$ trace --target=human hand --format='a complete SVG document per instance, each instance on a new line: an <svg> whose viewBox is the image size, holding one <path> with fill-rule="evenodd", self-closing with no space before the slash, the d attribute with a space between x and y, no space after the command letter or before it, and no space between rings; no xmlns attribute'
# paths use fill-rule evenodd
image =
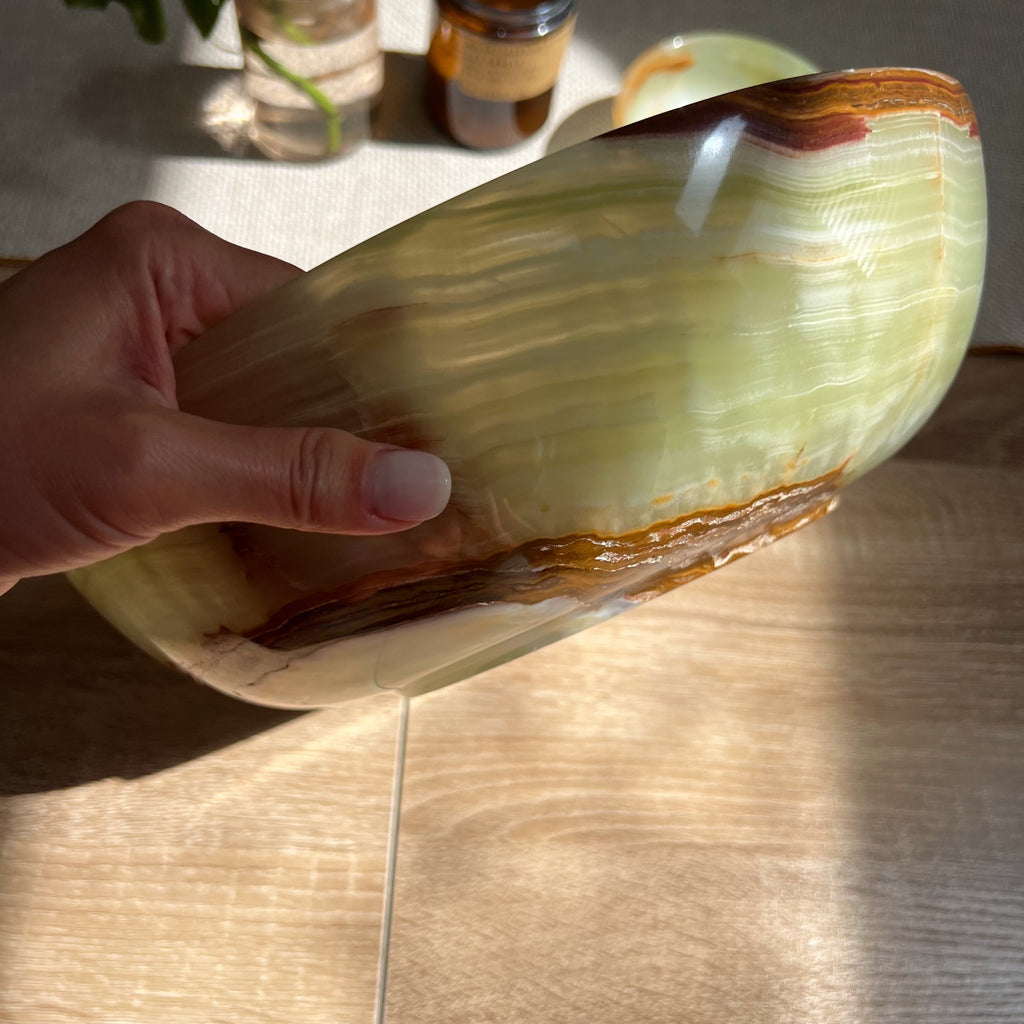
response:
<svg viewBox="0 0 1024 1024"><path fill-rule="evenodd" d="M132 203L115 211L78 239L45 256L0 286L0 594L20 579L86 565L148 541L165 532L201 522L244 521L303 530L355 534L394 533L437 515L449 500L450 478L445 464L433 455L374 443L328 428L269 428L226 425L178 411L172 357L177 350L242 305L300 273L295 267L219 239L173 210L151 203Z"/></svg>

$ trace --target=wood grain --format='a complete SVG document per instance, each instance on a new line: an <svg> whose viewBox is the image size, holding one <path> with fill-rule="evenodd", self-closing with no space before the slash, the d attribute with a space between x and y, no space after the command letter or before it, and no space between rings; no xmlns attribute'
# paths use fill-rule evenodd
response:
<svg viewBox="0 0 1024 1024"><path fill-rule="evenodd" d="M388 997L390 1022L543 1020L561 1022L1019 1021L1024 1014L1024 546L1019 527L1024 472L991 455L972 368L950 398L965 410L947 409L931 428L948 443L945 459L922 437L929 459L899 458L851 488L837 513L775 547L579 636L412 704L407 754ZM991 429L1008 444L1019 404L997 398L989 404ZM1024 362L1004 361L1002 389L1023 381Z"/></svg>
<svg viewBox="0 0 1024 1024"><path fill-rule="evenodd" d="M1024 553L1018 519L1024 496L1020 446L1024 359L971 357L939 415L900 456L850 489L834 515L762 552L602 626L412 704L386 996L389 1024L474 1024L491 1021L795 1024L926 1021L930 1024L1019 1024L1024 1015ZM0 1021L9 1024L85 1021L150 1024L374 1022L399 708L388 697L303 716L243 705L158 666L113 632L58 578L23 582L0 602Z"/></svg>
<svg viewBox="0 0 1024 1024"><path fill-rule="evenodd" d="M1017 353L970 353L951 392L922 431L910 441L899 455L906 458L1017 470L1024 468L1024 349Z"/></svg>
<svg viewBox="0 0 1024 1024"><path fill-rule="evenodd" d="M19 583L0 606L0 688L3 728L0 780L7 797L0 806L0 1020L16 1024L62 1021L125 1021L167 1024L239 1021L365 1022L374 1019L398 706L388 694L346 709L299 716L251 707L221 696L153 663L102 623L60 579Z"/></svg>

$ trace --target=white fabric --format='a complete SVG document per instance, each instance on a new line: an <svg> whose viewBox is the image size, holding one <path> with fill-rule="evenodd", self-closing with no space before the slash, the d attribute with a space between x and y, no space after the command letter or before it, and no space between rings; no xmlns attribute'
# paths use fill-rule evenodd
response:
<svg viewBox="0 0 1024 1024"><path fill-rule="evenodd" d="M19 15L0 14L3 45L0 86L8 97L0 179L0 256L35 256L79 232L108 210L132 197L165 201L230 240L279 256L308 268L399 221L540 156L552 130L572 109L614 93L619 76L616 65L584 42L573 47L546 131L512 151L473 153L448 144L427 122L418 81L422 61L397 62L403 81L400 100L413 108L403 112L421 141L373 141L344 159L321 164L286 164L264 159L250 150L244 159L222 152L204 128L201 106L234 93L234 77L214 70L241 67L237 28L228 9L207 43L179 15L172 18L172 38L159 49L135 40L123 9L112 7L106 12L67 10L35 0L14 0ZM427 49L431 7L426 3L383 3L380 10L381 43L386 50L418 55Z"/></svg>
<svg viewBox="0 0 1024 1024"><path fill-rule="evenodd" d="M132 198L150 198L171 204L221 236L309 267L410 216L544 154L548 145L574 141L607 125L608 104L630 59L655 40L681 32L719 28L757 33L789 46L826 68L904 63L933 67L962 78L978 106L986 149L994 218L989 277L977 340L987 344L1024 344L1024 190L1022 186L1022 5L1016 0L984 0L960 7L926 0L863 0L859 3L744 0L692 0L686 6L669 0L582 0L579 24L545 130L521 147L497 153L472 153L447 142L430 126L422 107L422 55L429 39L431 0L379 0L381 40L389 54L386 108L388 136L335 163L292 165L225 152L202 125L238 82L232 70L241 64L231 10L225 10L213 39L204 43L182 17L178 0L164 0L172 16L169 42L155 48L138 40L123 8L115 4L104 12L65 9L60 0L2 0L0 13L0 257L34 257L76 235L110 209Z"/></svg>

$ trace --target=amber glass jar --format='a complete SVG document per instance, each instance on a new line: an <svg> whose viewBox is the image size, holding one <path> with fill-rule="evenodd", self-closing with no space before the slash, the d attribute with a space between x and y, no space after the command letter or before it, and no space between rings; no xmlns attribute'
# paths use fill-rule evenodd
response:
<svg viewBox="0 0 1024 1024"><path fill-rule="evenodd" d="M577 0L437 0L437 19L427 58L427 105L437 125L457 142L470 148L489 149L507 147L532 136L547 120L553 90L575 22Z"/></svg>

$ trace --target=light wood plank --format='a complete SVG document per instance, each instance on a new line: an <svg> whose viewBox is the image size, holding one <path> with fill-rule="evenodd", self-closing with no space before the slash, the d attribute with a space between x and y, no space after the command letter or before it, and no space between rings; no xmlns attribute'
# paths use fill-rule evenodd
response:
<svg viewBox="0 0 1024 1024"><path fill-rule="evenodd" d="M1020 353L971 353L964 363L949 395L923 430L900 453L900 457L1017 470L1024 468L1024 340Z"/></svg>
<svg viewBox="0 0 1024 1024"><path fill-rule="evenodd" d="M626 617L414 704L389 995L391 1021L655 1021L1019 1021L1024 1000L1019 935L1024 928L1023 773L1024 552L1015 521L1024 488L1014 454L1023 361L971 359L946 406L913 449L850 491L840 513L781 544ZM108 629L58 579L23 583L0 603L0 787L0 1021L22 1024L62 1021L372 1021L397 709L386 699L301 718L235 703L157 666Z"/></svg>
<svg viewBox="0 0 1024 1024"><path fill-rule="evenodd" d="M387 695L339 710L299 716L256 708L230 700L158 666L110 630L59 579L20 583L0 605L0 698L4 722L0 782L7 796L0 806L0 1019L7 1024L82 1021L194 1024L200 1021L368 1023L375 1013L382 906L398 714L398 702Z"/></svg>
<svg viewBox="0 0 1024 1024"><path fill-rule="evenodd" d="M950 431L949 424L975 419L978 380L959 383L971 410L946 409L931 429L962 439L921 459L897 459L852 487L836 514L769 549L618 619L411 705L387 1007L390 1024L503 1021L601 1022L1020 1021L1024 1011L1024 552L1018 511L1024 502L1024 471L954 464L1005 460L969 449L984 430ZM1015 403L995 401L990 422L997 432L1017 415ZM1009 360L1004 388L1021 383L1024 366Z"/></svg>

